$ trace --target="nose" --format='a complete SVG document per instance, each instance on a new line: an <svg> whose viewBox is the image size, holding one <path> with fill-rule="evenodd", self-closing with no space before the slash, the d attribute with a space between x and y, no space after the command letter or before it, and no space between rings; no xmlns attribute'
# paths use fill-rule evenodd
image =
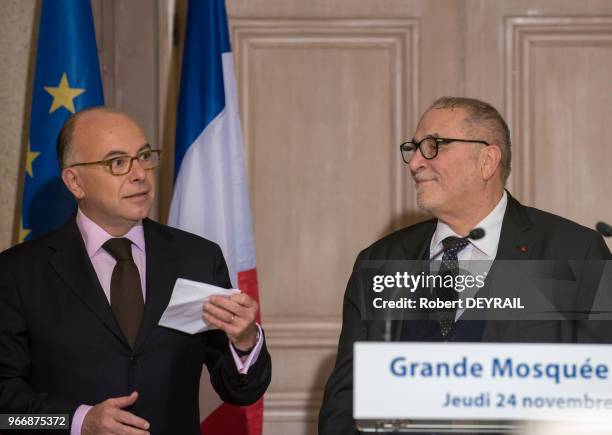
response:
<svg viewBox="0 0 612 435"><path fill-rule="evenodd" d="M416 150L410 159L408 165L410 169L413 174L417 172L417 170L426 166L427 159L424 158L420 151L421 150Z"/></svg>
<svg viewBox="0 0 612 435"><path fill-rule="evenodd" d="M138 182L143 181L146 177L146 171L143 167L141 162L137 159L132 160L132 166L130 171L128 174L130 181L134 182Z"/></svg>

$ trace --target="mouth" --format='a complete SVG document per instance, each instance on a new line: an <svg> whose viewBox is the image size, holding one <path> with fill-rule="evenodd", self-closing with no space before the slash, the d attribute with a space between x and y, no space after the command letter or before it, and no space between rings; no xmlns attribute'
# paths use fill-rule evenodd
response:
<svg viewBox="0 0 612 435"><path fill-rule="evenodd" d="M415 184L419 185L419 184L436 181L436 179L435 178L427 177L422 177L417 176L413 177Z"/></svg>
<svg viewBox="0 0 612 435"><path fill-rule="evenodd" d="M141 192L124 196L124 199L136 199L134 200L142 199L147 197L149 193L149 191L143 191L145 192Z"/></svg>

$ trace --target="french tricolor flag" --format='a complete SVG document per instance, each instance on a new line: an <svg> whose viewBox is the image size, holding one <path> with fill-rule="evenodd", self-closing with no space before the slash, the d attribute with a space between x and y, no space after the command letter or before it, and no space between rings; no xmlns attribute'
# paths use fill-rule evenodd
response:
<svg viewBox="0 0 612 435"><path fill-rule="evenodd" d="M221 246L228 266L232 283L258 301L255 251L240 123L238 112L234 71L224 0L192 1L189 4L182 68L176 132L175 159L175 183L168 224L214 241ZM205 366L200 389L201 434L210 435L260 435L262 431L263 399L248 407L236 407L222 403L210 385Z"/></svg>

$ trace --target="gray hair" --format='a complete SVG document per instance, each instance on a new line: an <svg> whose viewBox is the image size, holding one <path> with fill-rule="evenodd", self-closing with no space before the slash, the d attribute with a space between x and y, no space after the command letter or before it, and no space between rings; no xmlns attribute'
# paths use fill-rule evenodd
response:
<svg viewBox="0 0 612 435"><path fill-rule="evenodd" d="M510 131L505 121L499 112L491 105L483 101L477 99L462 97L450 97L446 96L440 98L435 101L428 110L435 109L447 109L462 108L468 111L468 115L463 122L484 129L490 137L489 140L498 145L501 149L501 174L504 185L511 171L511 144Z"/></svg>

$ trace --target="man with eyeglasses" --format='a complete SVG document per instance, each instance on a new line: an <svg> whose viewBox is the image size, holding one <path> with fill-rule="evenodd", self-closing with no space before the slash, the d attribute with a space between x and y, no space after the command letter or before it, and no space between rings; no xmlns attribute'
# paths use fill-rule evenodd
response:
<svg viewBox="0 0 612 435"><path fill-rule="evenodd" d="M510 133L505 121L496 109L487 103L472 98L444 97L434 102L421 118L413 138L400 146L401 155L414 180L418 206L433 215L433 219L402 229L376 242L359 254L344 296L342 328L335 367L328 381L319 418L319 435L356 433L352 410L353 398L353 344L357 341L378 341L384 338L399 341L467 342L475 341L512 342L600 342L609 340L608 327L593 323L545 321L539 322L464 320L460 309L426 313L424 318L389 322L371 317L367 310L371 288L361 281L360 265L372 260L421 260L430 265L432 256L439 260L439 274L458 273L458 262L475 260L491 267L493 260L582 260L609 260L612 256L601 236L594 231L562 218L521 204L504 189L511 167ZM576 277L577 282L597 287L601 275L601 268ZM423 290L447 302L458 297L454 290L449 295L434 288Z"/></svg>
<svg viewBox="0 0 612 435"><path fill-rule="evenodd" d="M255 322L257 303L246 294L233 295L229 298L213 297L203 306L203 318L219 330L191 335L158 326L158 322L170 299L175 280L179 277L230 288L229 274L220 248L215 244L192 234L162 225L147 218L155 197L155 172L160 160L160 151L152 148L139 125L127 115L103 106L81 111L69 118L59 134L57 148L63 181L77 201L78 211L62 228L38 239L18 245L0 254L0 413L53 413L70 414L70 434L128 433L133 434L200 434L198 397L199 383L203 364L207 365L213 387L224 401L237 405L251 404L263 395L271 379L271 364L261 329Z"/></svg>

